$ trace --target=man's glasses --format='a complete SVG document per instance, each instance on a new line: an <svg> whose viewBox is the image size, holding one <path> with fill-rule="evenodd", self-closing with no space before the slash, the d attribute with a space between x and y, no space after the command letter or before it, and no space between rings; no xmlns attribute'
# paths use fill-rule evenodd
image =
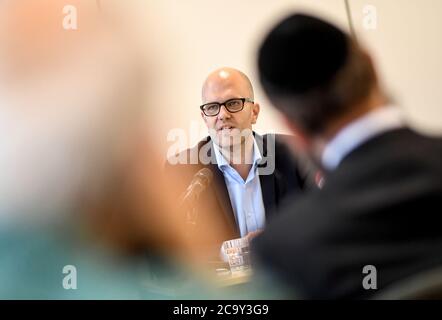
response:
<svg viewBox="0 0 442 320"><path fill-rule="evenodd" d="M214 102L208 103L200 106L200 108L204 114L204 115L209 116L217 116L219 113L222 105L224 105L227 110L231 113L235 113L240 111L243 110L245 102L255 103L254 102L254 101L248 98L233 98L235 99L230 99L222 103Z"/></svg>

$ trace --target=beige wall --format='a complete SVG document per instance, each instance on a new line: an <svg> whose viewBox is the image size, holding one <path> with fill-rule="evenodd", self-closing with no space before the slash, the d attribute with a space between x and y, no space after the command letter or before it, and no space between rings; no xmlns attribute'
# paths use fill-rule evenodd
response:
<svg viewBox="0 0 442 320"><path fill-rule="evenodd" d="M279 19L297 9L301 9L318 14L331 20L348 30L348 23L344 0L226 0L222 1L208 0L139 0L137 12L148 16L141 25L139 34L149 38L150 51L160 57L156 68L161 76L156 78L153 89L147 93L151 102L148 117L153 118L158 134L157 143L165 150L175 142L167 140L167 135L172 129L180 128L188 134L183 147L194 145L206 132L199 113L201 83L209 72L221 66L231 66L241 69L251 77L256 89L256 99L262 107L256 130L262 133L269 131L287 132L278 120L278 116L263 95L256 78L255 57L257 46L263 34ZM388 89L404 108L409 119L416 128L429 133L442 134L442 91L440 84L442 80L442 18L442 0L349 0L353 20L358 36L372 51ZM373 30L364 29L364 8L366 4L375 5L377 16L377 28ZM191 134L191 128L198 129Z"/></svg>
<svg viewBox="0 0 442 320"><path fill-rule="evenodd" d="M438 0L351 0L352 15L357 34L372 52L387 86L396 100L404 109L410 121L415 128L430 134L442 134L442 1ZM377 28L373 30L364 28L364 16L363 9L366 4L374 5L377 9Z"/></svg>

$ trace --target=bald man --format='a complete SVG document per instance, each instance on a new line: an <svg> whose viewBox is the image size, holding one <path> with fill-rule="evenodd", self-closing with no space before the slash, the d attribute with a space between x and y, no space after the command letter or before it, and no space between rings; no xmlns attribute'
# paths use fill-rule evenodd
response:
<svg viewBox="0 0 442 320"><path fill-rule="evenodd" d="M284 197L290 195L295 196L311 185L309 170L294 159L285 145L280 141L284 137L269 134L262 136L253 131L253 125L257 122L261 106L255 101L253 87L248 77L240 71L232 68L222 68L211 72L203 84L202 95L201 116L208 129L209 135L194 147L176 156L187 161L184 165L192 168L183 180L187 186L191 181L194 174L203 167L210 169L213 174L213 182L200 196L196 205L197 213L194 232L206 238L217 239L216 244L210 248L219 248L222 241L246 236L250 240L265 228L266 220L271 219L271 210L278 206ZM198 155L198 161L191 163L192 155Z"/></svg>

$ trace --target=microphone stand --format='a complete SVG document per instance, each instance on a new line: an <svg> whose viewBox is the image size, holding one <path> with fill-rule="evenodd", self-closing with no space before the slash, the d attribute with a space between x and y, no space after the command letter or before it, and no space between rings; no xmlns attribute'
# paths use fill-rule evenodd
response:
<svg viewBox="0 0 442 320"><path fill-rule="evenodd" d="M199 215L199 211L197 207L197 203L199 199L199 194L194 194L189 200L188 195L188 191L186 191L183 196L182 196L180 201L184 206L185 211L184 214L186 230L186 238L190 238L194 232L195 228L196 229L198 217Z"/></svg>
<svg viewBox="0 0 442 320"><path fill-rule="evenodd" d="M191 226L191 228L195 228L197 224L198 214L198 210L195 203L193 203L187 209L185 213L186 225ZM197 198L194 200L196 201L199 199Z"/></svg>

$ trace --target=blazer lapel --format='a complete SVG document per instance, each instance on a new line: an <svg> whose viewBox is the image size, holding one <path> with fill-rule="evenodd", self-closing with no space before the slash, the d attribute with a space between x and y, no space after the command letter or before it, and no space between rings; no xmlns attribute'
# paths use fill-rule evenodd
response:
<svg viewBox="0 0 442 320"><path fill-rule="evenodd" d="M276 168L269 174L265 168L269 166L275 167L274 150L273 151L275 144L268 139L269 135L262 136L258 134L254 133L257 144L262 156L262 159L258 166L258 171L261 187L264 205L266 212L266 218L271 215L272 209L276 203L276 193L275 172ZM268 148L268 144L270 144L270 148Z"/></svg>
<svg viewBox="0 0 442 320"><path fill-rule="evenodd" d="M212 171L213 175L213 188L220 207L227 221L231 227L235 232L239 234L239 230L233 210L227 188L224 177L222 173L219 169L216 161L216 157L213 151L213 142L209 140L210 146L208 154L211 159L211 163L206 166Z"/></svg>
<svg viewBox="0 0 442 320"><path fill-rule="evenodd" d="M276 168L269 175L266 169L269 165L275 167L274 151L275 143L269 139L274 139L274 135L269 138L269 135L262 136L254 132L253 133L262 157L261 161L258 165L258 170L264 206L266 211L266 218L272 215L272 210L275 206L277 201L276 196L276 180L275 172ZM239 228L232 207L230 199L224 177L217 164L216 157L213 151L213 141L211 141L209 136L208 141L210 144L208 155L211 161L207 166L212 172L214 176L213 187L216 197L226 219L235 232L239 235Z"/></svg>

